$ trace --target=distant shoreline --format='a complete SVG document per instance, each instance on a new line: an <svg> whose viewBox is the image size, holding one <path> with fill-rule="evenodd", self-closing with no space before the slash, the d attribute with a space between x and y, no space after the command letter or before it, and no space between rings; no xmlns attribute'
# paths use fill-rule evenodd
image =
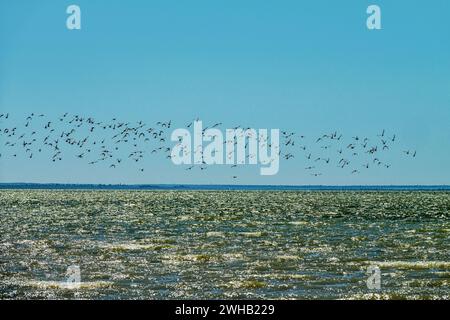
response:
<svg viewBox="0 0 450 320"><path fill-rule="evenodd" d="M14 189L15 190L23 190L30 189L37 190L41 189L46 190L181 190L196 191L194 190L217 191L233 190L240 191L450 191L450 185L339 185L247 185L206 185L184 184L135 184L131 185L123 184L73 184L51 183L0 183L0 190Z"/></svg>

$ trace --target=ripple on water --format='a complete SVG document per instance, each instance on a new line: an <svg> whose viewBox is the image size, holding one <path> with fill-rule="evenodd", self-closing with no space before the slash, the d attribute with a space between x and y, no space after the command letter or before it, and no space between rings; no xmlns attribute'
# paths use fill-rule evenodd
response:
<svg viewBox="0 0 450 320"><path fill-rule="evenodd" d="M431 269L435 268L440 269L450 269L450 261L383 261L381 262L369 262L372 264L385 268L389 268L410 269Z"/></svg>
<svg viewBox="0 0 450 320"><path fill-rule="evenodd" d="M64 289L66 283L50 280L64 280L67 265L80 265L82 282L79 292L82 298L103 299L171 298L186 297L197 299L237 298L308 299L323 298L342 299L444 299L449 297L450 250L448 238L450 227L450 192L264 192L144 191L81 191L1 190L0 195L0 298L67 298L74 295L74 291ZM376 263L382 271L382 292L368 292L366 287L367 267Z"/></svg>

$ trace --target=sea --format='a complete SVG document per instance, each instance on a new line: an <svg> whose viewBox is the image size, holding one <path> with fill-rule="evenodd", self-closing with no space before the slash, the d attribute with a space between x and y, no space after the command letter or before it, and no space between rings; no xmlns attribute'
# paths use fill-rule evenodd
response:
<svg viewBox="0 0 450 320"><path fill-rule="evenodd" d="M0 299L354 299L450 299L450 186L294 186L126 185L0 184Z"/></svg>

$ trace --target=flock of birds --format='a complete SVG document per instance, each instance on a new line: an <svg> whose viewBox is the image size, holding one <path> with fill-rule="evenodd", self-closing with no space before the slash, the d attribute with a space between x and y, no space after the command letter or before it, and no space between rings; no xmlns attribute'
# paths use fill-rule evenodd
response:
<svg viewBox="0 0 450 320"><path fill-rule="evenodd" d="M136 164L140 172L144 172L143 157L154 155L161 155L170 160L173 143L170 139L170 130L173 126L172 120L159 121L150 127L141 120L133 123L120 121L115 118L107 122L98 121L93 118L80 115L65 113L61 115L56 119L49 119L43 114L32 113L23 121L23 125L19 126L8 125L10 121L10 113L2 113L0 117L0 142L3 146L0 150L0 158L24 156L31 159L42 153L49 156L52 162L62 161L64 157L69 156L87 160L90 165L106 164L110 169L115 169L127 161L131 161ZM372 167L390 168L390 164L382 160L383 155L397 142L397 136L383 130L374 138L353 136L346 140L342 134L336 131L319 136L308 141L306 136L293 132L281 131L281 137L279 155L281 159L292 161L298 159L303 159L306 164L304 168L311 176L320 177L326 166L334 166L347 170L351 174L357 174ZM185 170L206 170L208 167L204 161L201 165L189 165ZM408 157L415 158L417 153L413 150L403 150L403 154ZM223 123L216 123L208 127L203 128L203 135L210 128L220 128ZM190 128L195 120L183 126ZM237 125L234 129L249 129ZM246 154L247 158L254 157L254 154ZM237 174L230 177L237 180ZM201 150L193 150L192 152L201 152ZM237 168L235 163L231 168Z"/></svg>
<svg viewBox="0 0 450 320"><path fill-rule="evenodd" d="M323 135L315 139L314 143L323 151L331 151L324 156L322 155L318 156L309 151L310 147L303 143L305 136L302 135L298 136L299 140L295 139L296 135L294 132L282 132L284 147L292 147L288 150L292 150L295 145L300 142L299 148L304 152L304 157L312 164L306 167L305 170L312 170L317 169L317 163L327 164L325 165L333 164L342 169L350 168L350 174L358 174L364 169L368 169L371 167L382 167L389 169L392 165L381 160L383 155L387 152L391 150L391 146L397 141L396 133L389 136L384 128L374 139L366 137L352 136L350 140L344 141L343 134L336 131ZM403 153L407 156L415 158L418 153L414 150L404 150ZM284 154L285 159L295 158L295 155L290 151ZM312 172L311 176L321 176L322 172ZM361 162L361 158L365 160Z"/></svg>

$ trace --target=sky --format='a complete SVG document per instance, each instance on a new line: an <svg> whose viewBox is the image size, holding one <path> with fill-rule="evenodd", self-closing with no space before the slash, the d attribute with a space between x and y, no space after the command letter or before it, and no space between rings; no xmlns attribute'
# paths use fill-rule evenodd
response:
<svg viewBox="0 0 450 320"><path fill-rule="evenodd" d="M379 157L391 167L373 166L366 170L356 163L357 175L334 165L313 163L322 175L312 176L304 155L297 149L295 159L281 160L279 174L261 177L258 166L244 166L232 169L224 166L212 166L206 170L187 170L162 157L145 157L145 172L140 172L134 164L125 164L113 170L107 166L93 166L71 155L54 164L45 153L30 159L25 156L10 157L5 142L5 136L0 136L0 182L170 184L278 184L299 185L318 184L335 185L450 184L450 22L448 18L450 2L445 0L417 1L384 1L380 0L314 1L210 1L136 1L77 0L13 1L0 0L0 113L10 113L10 123L21 127L29 113L41 113L54 120L66 112L106 121L116 118L126 122L143 121L150 124L171 119L174 127L181 128L198 116L206 124L221 122L224 128L245 127L288 130L304 135L315 152L322 152L315 142L316 137L338 130L349 144L353 136L376 138L384 128L388 136L396 135L396 145ZM367 30L367 6L375 4L381 8L382 30ZM76 3L81 9L81 30L68 30L66 7ZM416 150L416 158L405 155L404 150ZM339 160L335 150L330 150L330 158ZM0 119L0 128L6 127L5 121Z"/></svg>

